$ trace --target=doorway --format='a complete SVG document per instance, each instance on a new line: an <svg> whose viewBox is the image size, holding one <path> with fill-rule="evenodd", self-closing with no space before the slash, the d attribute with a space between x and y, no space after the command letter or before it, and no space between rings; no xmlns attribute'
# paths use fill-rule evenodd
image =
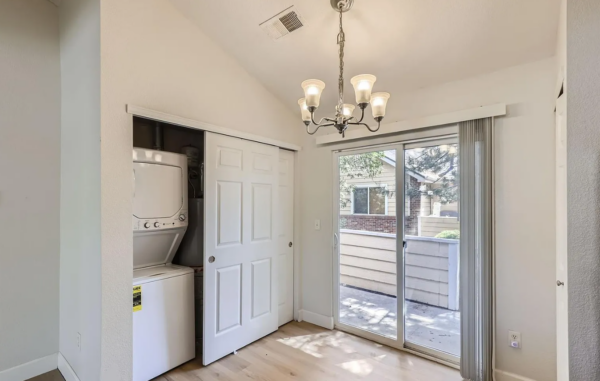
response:
<svg viewBox="0 0 600 381"><path fill-rule="evenodd" d="M458 139L454 136L449 138L401 143L334 152L335 175L334 202L335 263L334 267L335 323L337 328L395 348L412 350L456 365L460 358L460 314L458 301L459 277L459 247L460 239L458 207Z"/></svg>

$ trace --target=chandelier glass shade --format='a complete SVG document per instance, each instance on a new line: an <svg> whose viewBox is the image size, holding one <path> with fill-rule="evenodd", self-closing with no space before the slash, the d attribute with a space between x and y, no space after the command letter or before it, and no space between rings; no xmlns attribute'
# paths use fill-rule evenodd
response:
<svg viewBox="0 0 600 381"><path fill-rule="evenodd" d="M301 116L308 134L313 135L322 127L335 127L341 135L345 137L345 132L350 125L362 125L372 132L378 131L382 120L385 115L387 103L390 97L390 93L384 92L372 93L373 87L377 79L373 74L363 74L355 76L350 80L355 92L355 99L361 114L359 120L353 116L356 105L344 103L344 56L345 34L343 28L343 13L351 8L354 0L330 0L333 8L339 13L339 32L337 38L337 43L339 47L339 62L338 99L334 117L324 117L317 123L314 118L315 112L319 106L321 96L325 87L325 83L317 79L311 79L303 81L301 86L304 91L304 98L299 99L298 104L301 111ZM374 128L363 122L365 110L371 104L373 118L378 125ZM310 129L311 124L316 126L315 130Z"/></svg>

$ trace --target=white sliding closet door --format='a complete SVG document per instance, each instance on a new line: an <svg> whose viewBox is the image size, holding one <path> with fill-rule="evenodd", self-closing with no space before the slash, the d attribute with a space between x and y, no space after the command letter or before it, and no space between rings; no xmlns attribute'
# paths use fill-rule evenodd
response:
<svg viewBox="0 0 600 381"><path fill-rule="evenodd" d="M245 140L207 132L205 138L205 230L203 363L207 365L277 330L278 326L278 232L277 225L279 148Z"/></svg>
<svg viewBox="0 0 600 381"><path fill-rule="evenodd" d="M294 153L290 151L279 149L279 206L278 210L279 218L278 226L279 254L279 326L287 323L293 320L294 270L293 240L294 202L293 193L294 183Z"/></svg>

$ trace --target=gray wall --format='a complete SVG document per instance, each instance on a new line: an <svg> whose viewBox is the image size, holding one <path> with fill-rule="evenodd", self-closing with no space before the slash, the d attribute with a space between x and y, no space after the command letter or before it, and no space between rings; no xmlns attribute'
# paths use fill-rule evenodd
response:
<svg viewBox="0 0 600 381"><path fill-rule="evenodd" d="M60 64L58 14L57 7L45 0L1 0L0 6L0 371L56 353L58 349L59 287L59 202L60 168Z"/></svg>
<svg viewBox="0 0 600 381"><path fill-rule="evenodd" d="M568 250L570 379L578 381L600 380L600 68L600 2L596 0L568 1L567 24L567 74L568 80L567 97L568 203Z"/></svg>

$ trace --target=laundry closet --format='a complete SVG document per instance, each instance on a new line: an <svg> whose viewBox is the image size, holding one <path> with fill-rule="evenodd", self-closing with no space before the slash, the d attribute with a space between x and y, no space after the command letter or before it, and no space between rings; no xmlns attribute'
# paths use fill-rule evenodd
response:
<svg viewBox="0 0 600 381"><path fill-rule="evenodd" d="M143 118L135 116L133 120L133 265L133 367L134 381L149 380L185 362L202 355L202 362L207 365L275 331L279 326L293 320L294 311L293 197L294 153L275 146L225 135Z"/></svg>

